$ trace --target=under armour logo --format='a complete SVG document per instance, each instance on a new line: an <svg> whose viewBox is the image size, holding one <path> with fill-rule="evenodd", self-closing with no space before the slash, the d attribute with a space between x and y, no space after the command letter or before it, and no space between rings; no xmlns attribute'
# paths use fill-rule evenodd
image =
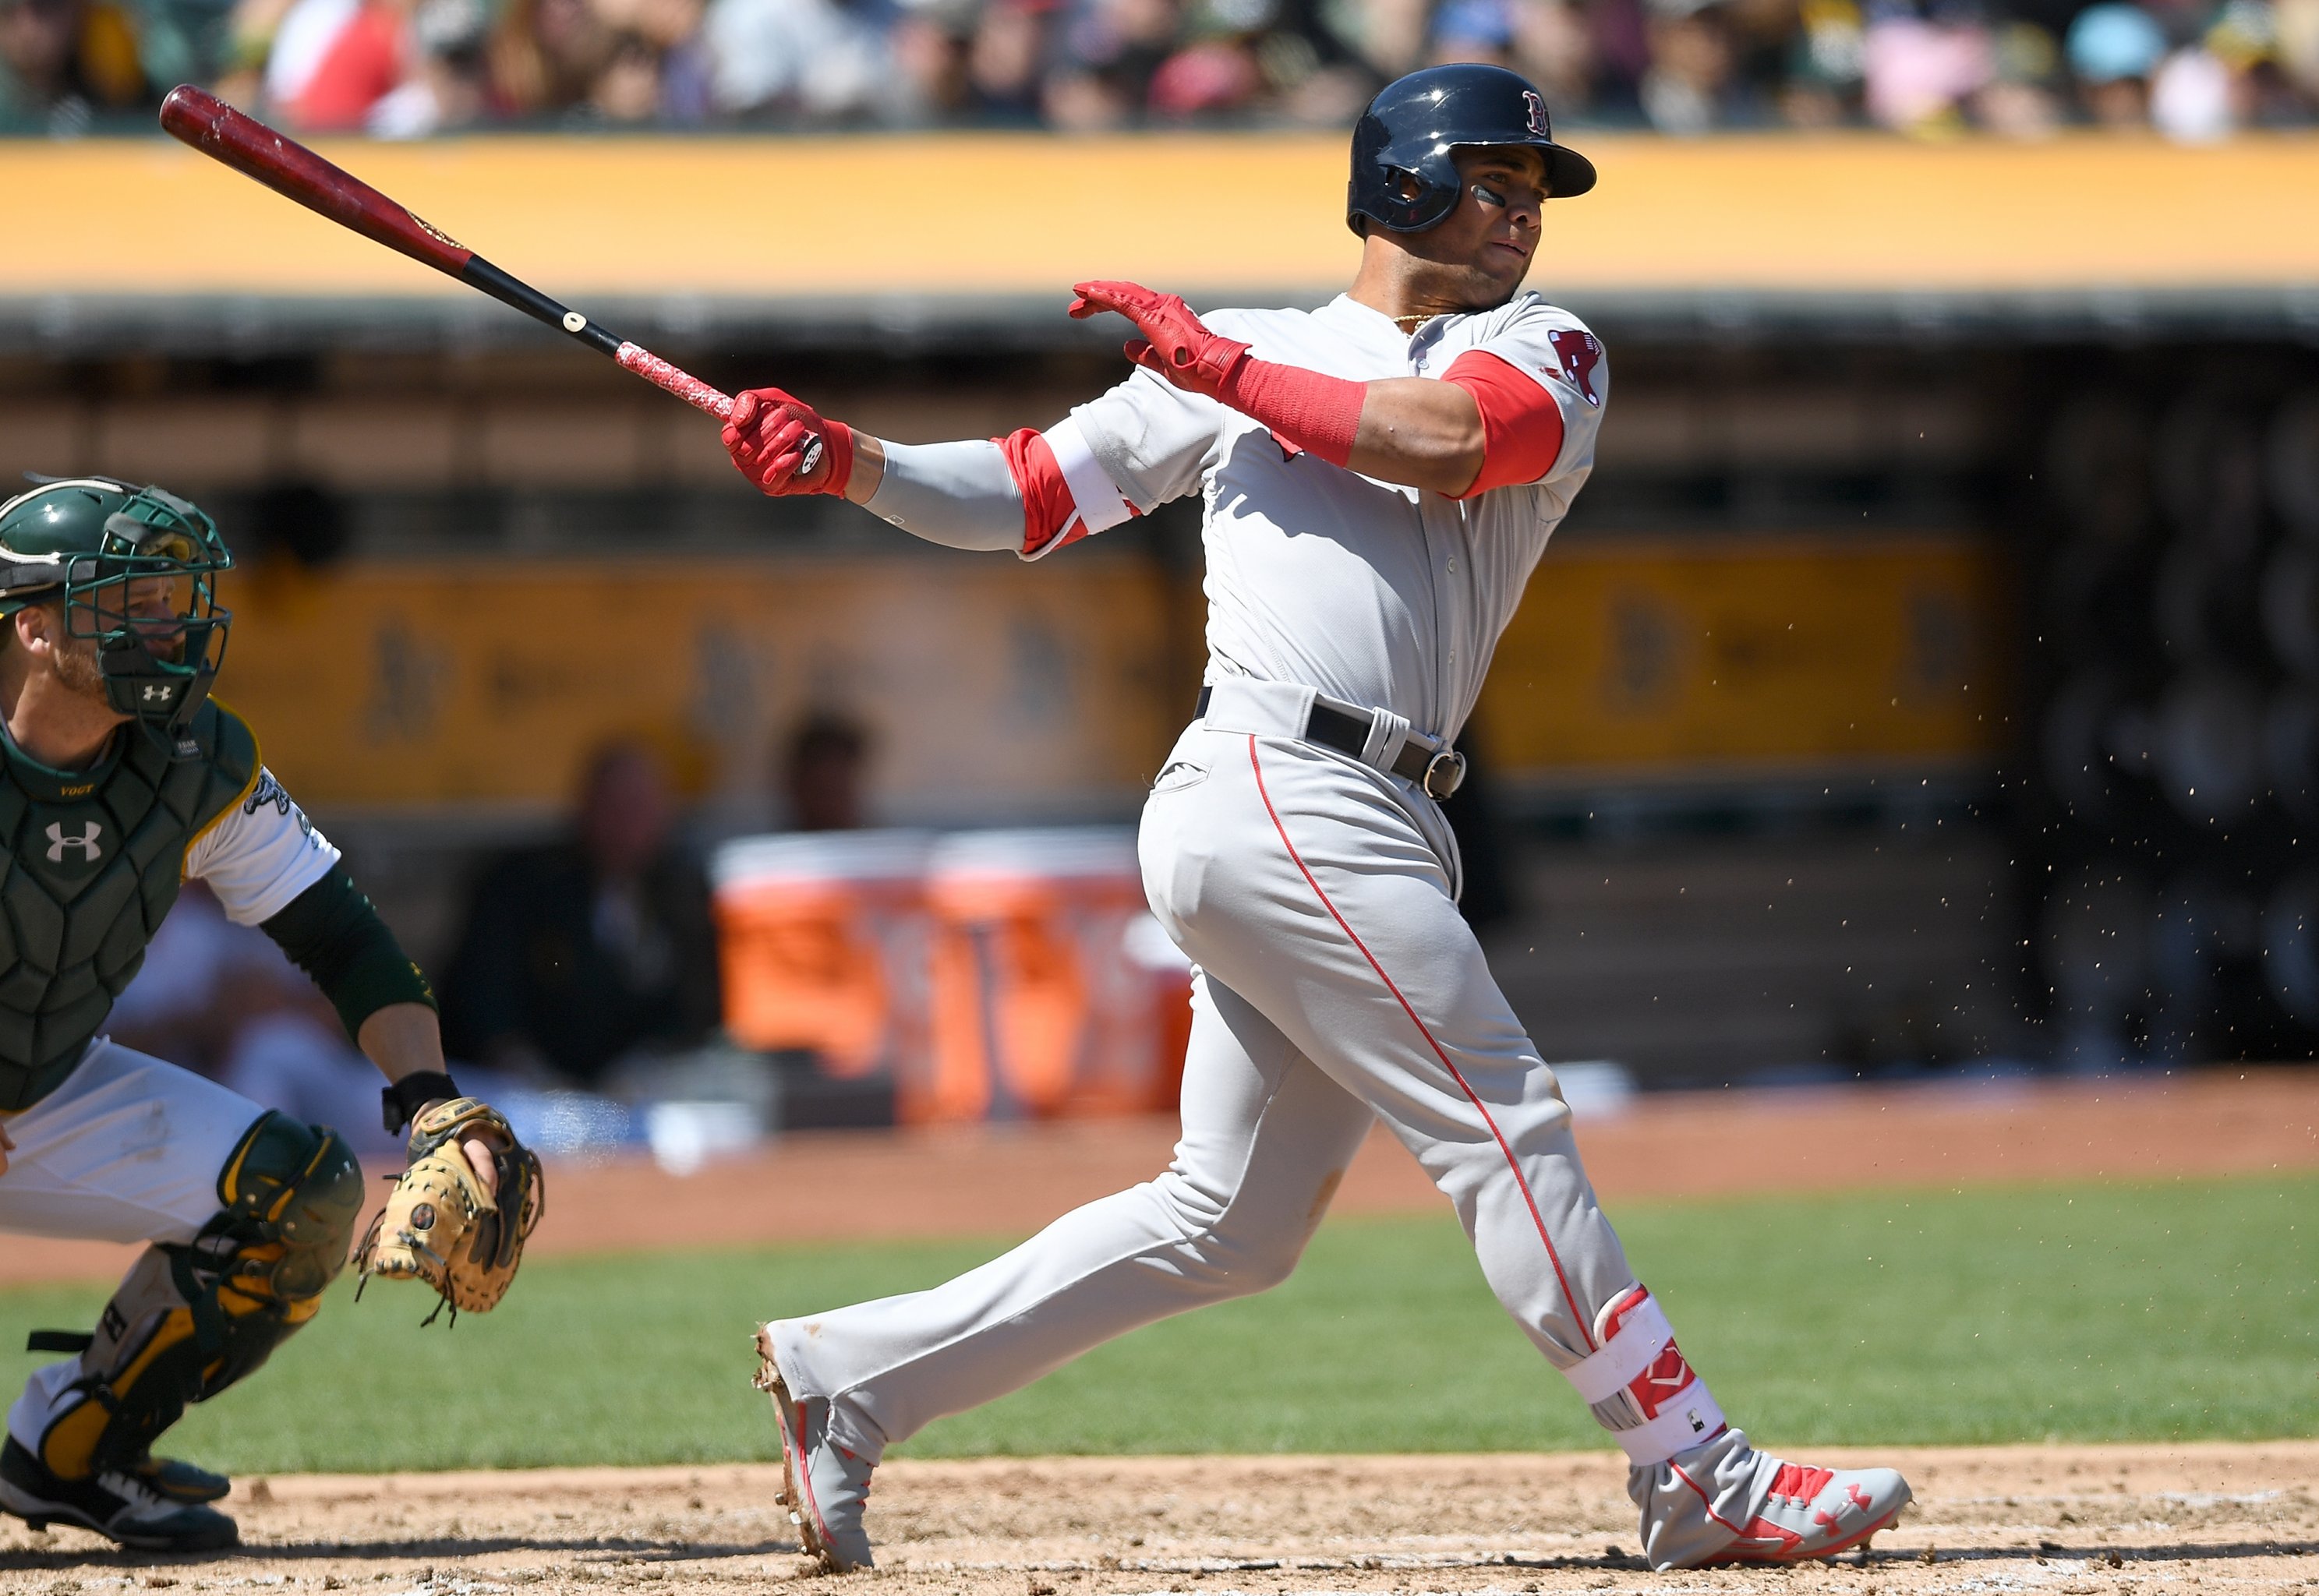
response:
<svg viewBox="0 0 2319 1596"><path fill-rule="evenodd" d="M93 862L104 855L97 841L102 834L102 825L93 820L85 823L83 835L67 836L61 823L52 822L45 827L50 844L45 856L50 863L61 863L67 848L83 849L84 862Z"/></svg>
<svg viewBox="0 0 2319 1596"><path fill-rule="evenodd" d="M148 703L168 702L175 695L175 685L156 683L144 686L141 690L141 700Z"/></svg>

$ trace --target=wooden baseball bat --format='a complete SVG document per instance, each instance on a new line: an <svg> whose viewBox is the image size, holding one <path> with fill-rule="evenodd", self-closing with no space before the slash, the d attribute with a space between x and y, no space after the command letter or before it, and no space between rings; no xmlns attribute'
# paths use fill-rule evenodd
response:
<svg viewBox="0 0 2319 1596"><path fill-rule="evenodd" d="M187 145L346 228L467 284L606 356L721 421L730 418L732 398L500 269L388 197L309 149L194 86L180 86L166 95L158 116L165 131ZM801 470L809 472L819 458L820 439L808 438Z"/></svg>

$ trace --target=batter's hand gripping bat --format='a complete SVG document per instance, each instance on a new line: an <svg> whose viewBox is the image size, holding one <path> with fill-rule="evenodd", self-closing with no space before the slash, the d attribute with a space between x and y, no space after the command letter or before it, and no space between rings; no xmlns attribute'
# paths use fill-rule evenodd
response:
<svg viewBox="0 0 2319 1596"><path fill-rule="evenodd" d="M718 419L729 419L735 402L730 397L500 269L376 190L288 138L193 86L179 86L167 95L158 113L162 127L173 137L333 221L459 280L557 329ZM818 437L808 438L799 472L810 473L823 451Z"/></svg>

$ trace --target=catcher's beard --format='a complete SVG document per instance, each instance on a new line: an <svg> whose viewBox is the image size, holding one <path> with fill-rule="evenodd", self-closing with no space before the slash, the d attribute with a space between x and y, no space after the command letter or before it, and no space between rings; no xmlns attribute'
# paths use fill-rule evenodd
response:
<svg viewBox="0 0 2319 1596"><path fill-rule="evenodd" d="M59 683L75 695L110 708L95 638L68 635L60 639L51 655L53 673Z"/></svg>

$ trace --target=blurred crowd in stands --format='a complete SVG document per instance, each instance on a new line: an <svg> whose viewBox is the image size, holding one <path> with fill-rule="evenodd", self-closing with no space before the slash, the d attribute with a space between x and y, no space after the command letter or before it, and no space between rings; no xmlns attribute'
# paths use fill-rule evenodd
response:
<svg viewBox="0 0 2319 1596"><path fill-rule="evenodd" d="M2147 129L2189 142L2319 119L2319 0L0 0L0 131L64 135L141 122L167 86L190 79L300 131L410 137L481 127L1052 128L1347 126L1381 81L1425 63L1482 59L1517 68L1542 86L1558 124L1645 127L1680 136L1731 129L1866 124L1929 136L1972 127L2031 139L2071 124Z"/></svg>

